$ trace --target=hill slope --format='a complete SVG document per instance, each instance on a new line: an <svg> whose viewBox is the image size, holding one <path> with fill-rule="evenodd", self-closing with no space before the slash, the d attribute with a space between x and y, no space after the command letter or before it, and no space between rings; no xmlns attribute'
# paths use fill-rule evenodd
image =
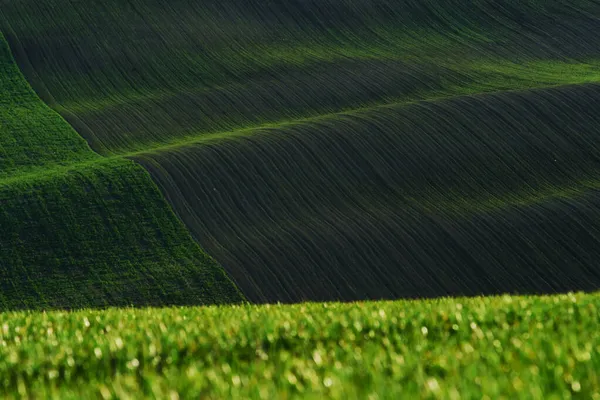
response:
<svg viewBox="0 0 600 400"><path fill-rule="evenodd" d="M97 306L120 305L208 304L239 301L240 295L216 262L202 252L173 213L146 172L132 162L124 159L105 159L92 152L82 138L57 114L40 101L28 85L14 63L4 38L0 37L0 309L39 308L75 308Z"/></svg>
<svg viewBox="0 0 600 400"><path fill-rule="evenodd" d="M222 264L249 299L257 301L285 301L514 292L544 292L600 288L598 268L600 216L598 207L599 127L595 107L599 99L600 2L586 0L545 2L336 0L316 1L171 1L147 0L109 1L27 0L4 5L0 11L0 28L6 32L22 70L41 97L73 125L95 150L103 155L129 157L143 164L199 243Z"/></svg>
<svg viewBox="0 0 600 400"><path fill-rule="evenodd" d="M176 209L207 250L230 269L230 273L249 298L258 301L414 297L460 294L594 290L600 283L600 270L595 266L600 255L600 153L599 86L583 86L496 95L485 95L404 106L390 107L254 132L248 136L204 142L136 156L145 165Z"/></svg>

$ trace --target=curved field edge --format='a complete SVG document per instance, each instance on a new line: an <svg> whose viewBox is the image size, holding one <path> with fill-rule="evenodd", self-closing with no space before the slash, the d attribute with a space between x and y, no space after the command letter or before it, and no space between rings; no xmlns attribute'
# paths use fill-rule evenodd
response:
<svg viewBox="0 0 600 400"><path fill-rule="evenodd" d="M439 299L431 301L407 301L351 303L312 303L295 305L198 307L184 308L84 310L75 312L22 313L0 313L0 394L11 397L80 398L96 397L109 398L236 398L265 399L278 398L393 399L401 397L420 398L528 398L600 398L599 359L600 299L599 294L568 294L545 297L503 297Z"/></svg>
<svg viewBox="0 0 600 400"><path fill-rule="evenodd" d="M39 99L24 78L13 59L7 43L0 31L0 179L25 173L33 173L47 170L52 167L63 166L76 162L83 162L97 160L101 157L92 152L85 140L74 131L62 118Z"/></svg>
<svg viewBox="0 0 600 400"><path fill-rule="evenodd" d="M39 100L15 66L6 42L0 37L0 160L2 168L0 178L0 309L34 309L100 307L122 305L214 304L241 301L241 296L220 266L198 247L164 200L146 170L125 159L104 159L92 152L83 139L58 115Z"/></svg>

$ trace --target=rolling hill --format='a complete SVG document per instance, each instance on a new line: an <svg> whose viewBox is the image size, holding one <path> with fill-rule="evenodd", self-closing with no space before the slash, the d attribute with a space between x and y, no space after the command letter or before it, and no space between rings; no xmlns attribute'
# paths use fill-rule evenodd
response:
<svg viewBox="0 0 600 400"><path fill-rule="evenodd" d="M0 397L15 398L372 398L599 398L600 292L600 0L0 0ZM514 296L509 294L554 293L550 296ZM503 296L438 298L499 294Z"/></svg>
<svg viewBox="0 0 600 400"><path fill-rule="evenodd" d="M593 1L488 1L294 0L247 1L137 0L119 1L26 0L2 4L0 24L21 69L38 95L67 121L108 164L133 160L144 167L198 243L223 266L248 299L258 302L361 299L486 294L503 292L534 293L598 289L600 282L597 260L600 254L599 163L597 106L599 98L600 3Z"/></svg>

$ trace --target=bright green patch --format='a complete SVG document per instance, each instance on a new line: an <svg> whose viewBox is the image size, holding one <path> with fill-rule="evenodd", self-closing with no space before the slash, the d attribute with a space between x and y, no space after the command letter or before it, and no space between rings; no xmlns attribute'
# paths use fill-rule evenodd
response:
<svg viewBox="0 0 600 400"><path fill-rule="evenodd" d="M63 119L40 100L29 86L14 62L7 44L0 32L0 179L36 167L48 168L49 165L65 164L87 160L99 159L99 156L92 152L83 138L78 135Z"/></svg>
<svg viewBox="0 0 600 400"><path fill-rule="evenodd" d="M269 399L276 398L395 399L399 398L524 399L600 398L599 359L600 298L598 294L570 294L545 297L504 297L339 304L302 304L291 306L230 306L222 307L92 311L0 314L0 392L11 397L90 398L224 398Z"/></svg>

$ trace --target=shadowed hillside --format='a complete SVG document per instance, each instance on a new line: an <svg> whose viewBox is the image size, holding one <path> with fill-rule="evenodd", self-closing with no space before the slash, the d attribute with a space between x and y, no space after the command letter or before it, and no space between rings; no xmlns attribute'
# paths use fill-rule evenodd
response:
<svg viewBox="0 0 600 400"><path fill-rule="evenodd" d="M484 95L341 115L233 138L136 156L155 178L165 194L207 250L227 267L248 297L258 301L321 299L385 298L507 292L538 292L596 288L600 283L600 270L595 268L600 252L600 179L599 115L600 89L595 85L495 95Z"/></svg>
<svg viewBox="0 0 600 400"><path fill-rule="evenodd" d="M111 1L26 0L2 5L0 21L22 70L38 94L59 113L103 156L132 158L144 165L199 243L222 264L249 299L256 301L283 301L409 297L508 292L548 292L600 288L600 274L596 267L600 246L598 115L600 71L600 3L593 1L388 1L384 0L268 1L115 0Z"/></svg>

